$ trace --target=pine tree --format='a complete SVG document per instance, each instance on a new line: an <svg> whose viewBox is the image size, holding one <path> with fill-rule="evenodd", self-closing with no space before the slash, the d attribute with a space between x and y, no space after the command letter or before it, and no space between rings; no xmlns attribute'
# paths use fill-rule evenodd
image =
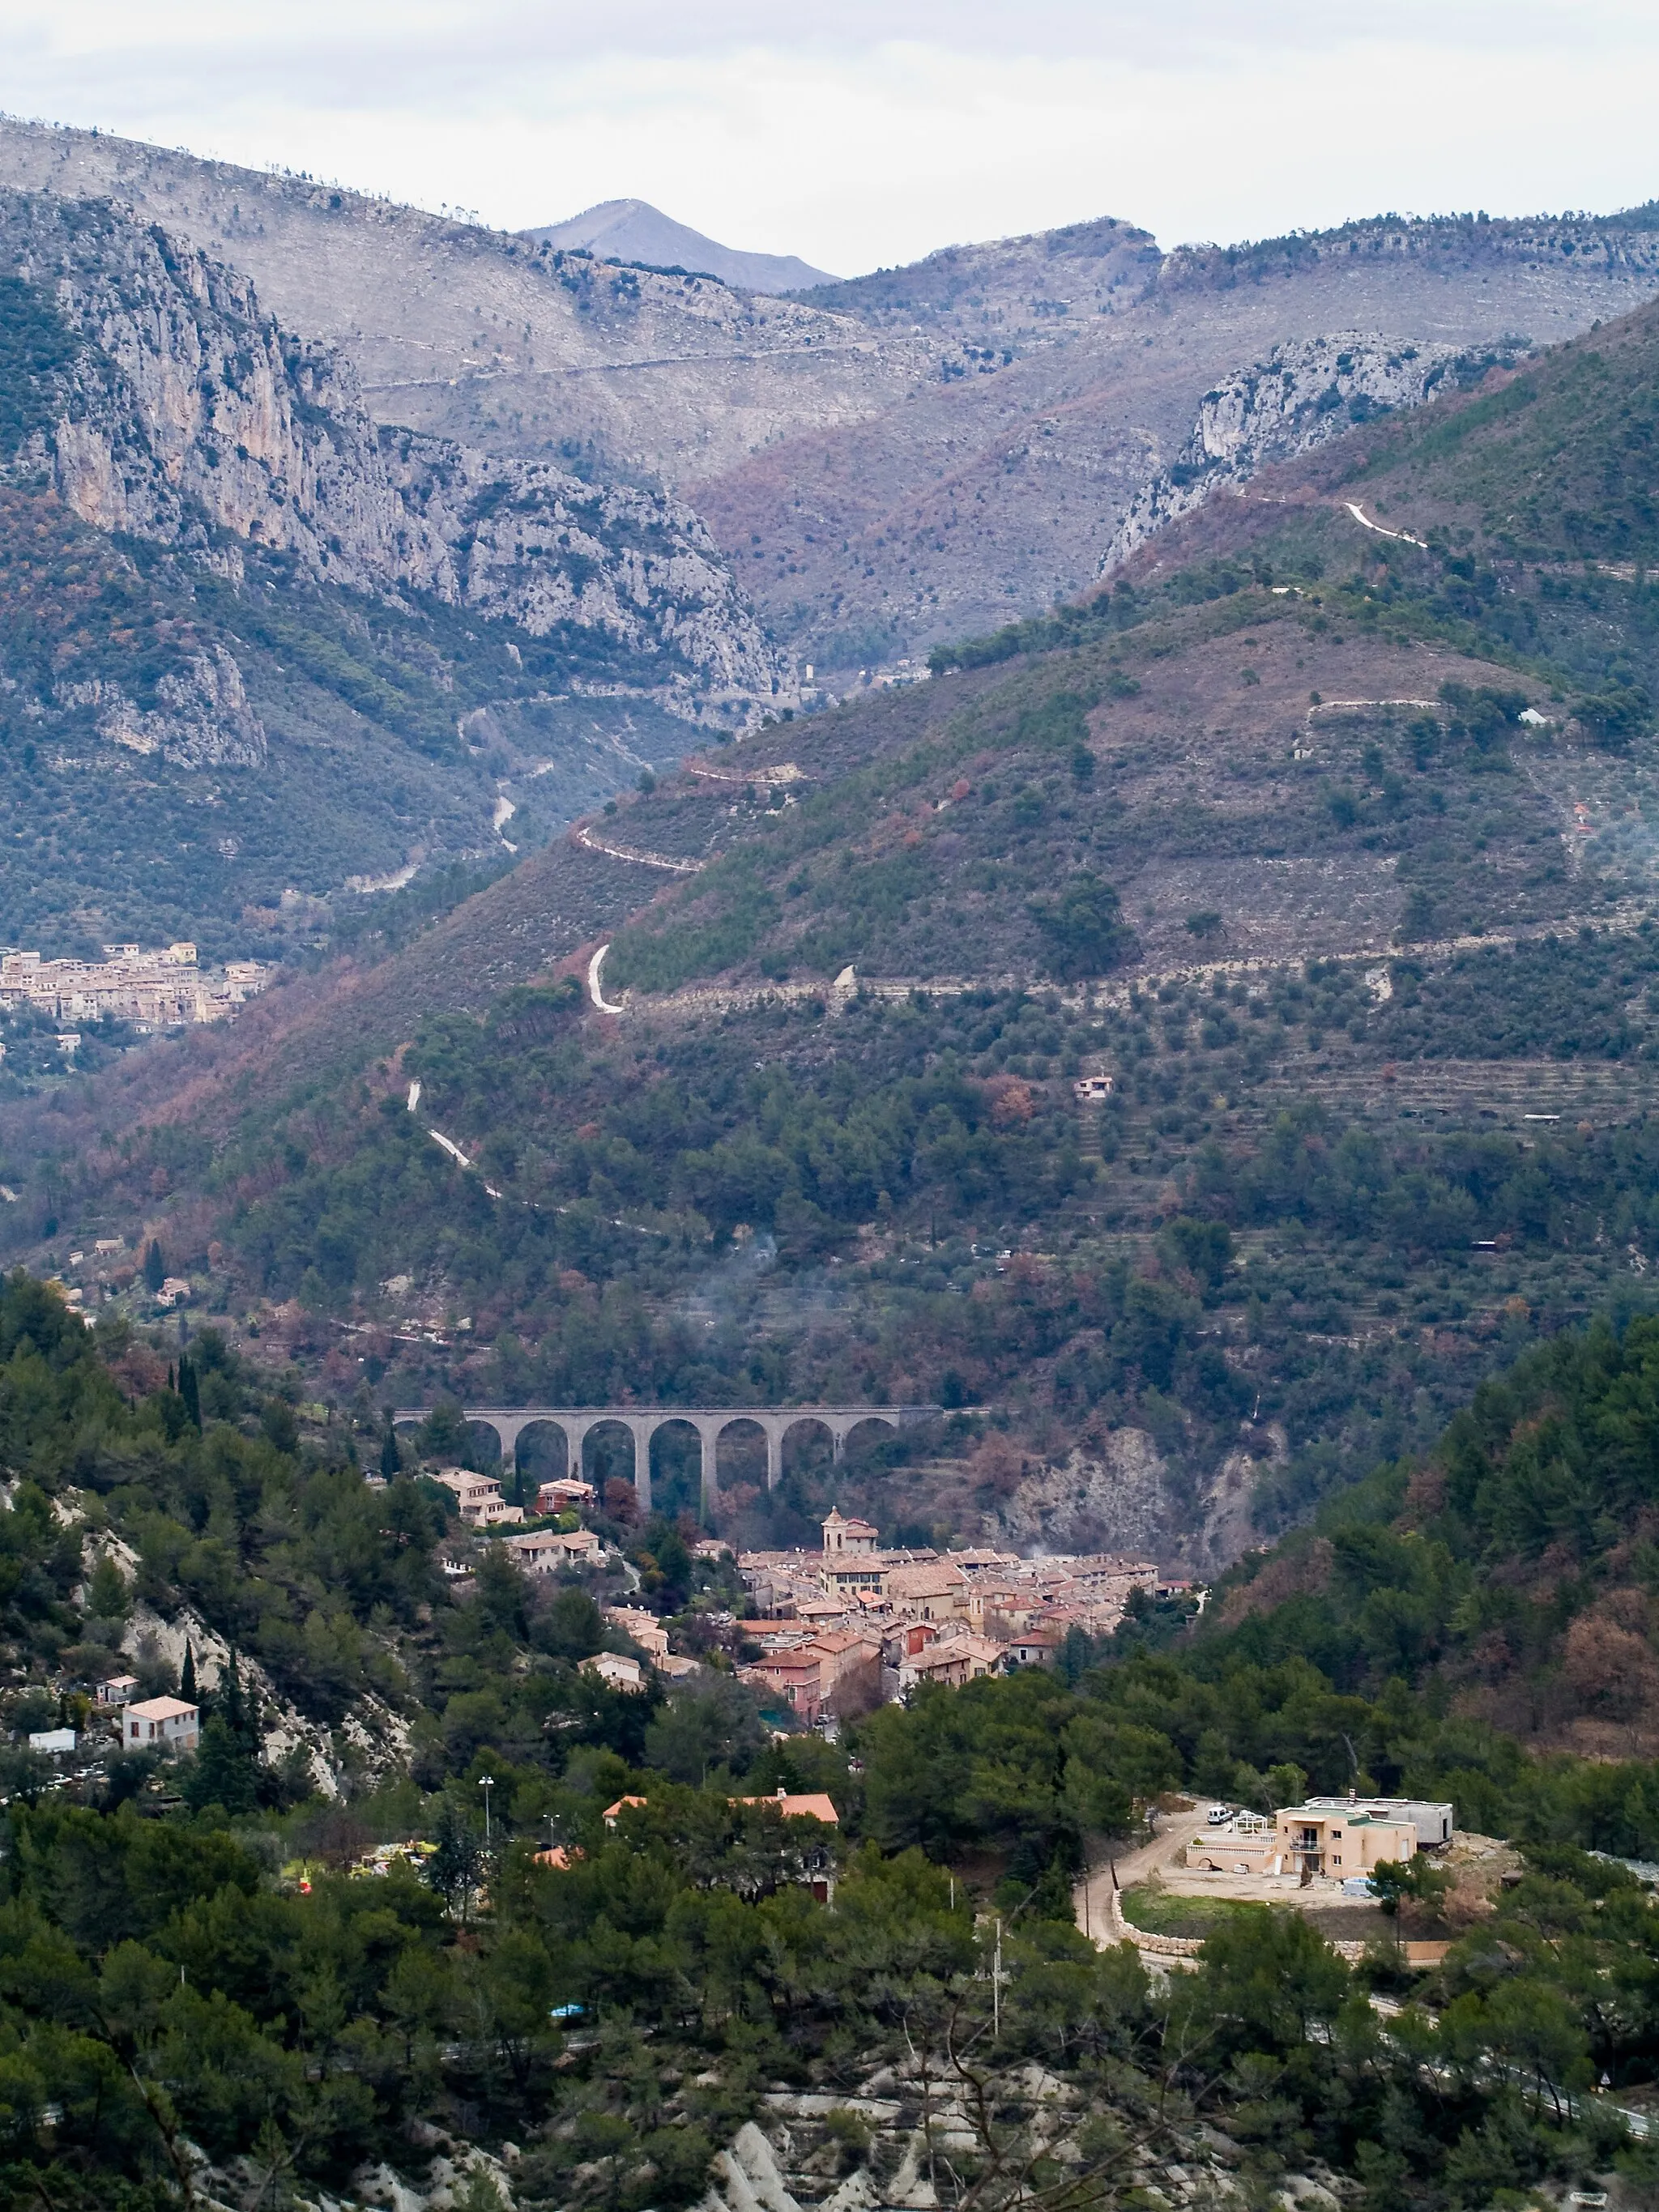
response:
<svg viewBox="0 0 1659 2212"><path fill-rule="evenodd" d="M143 1264L143 1277L147 1288L153 1292L160 1292L166 1278L166 1265L159 1241L152 1239L146 1251Z"/></svg>
<svg viewBox="0 0 1659 2212"><path fill-rule="evenodd" d="M96 1619L113 1620L125 1620L129 1606L129 1591L126 1581L114 1559L106 1553L99 1559L88 1583L87 1609Z"/></svg>
<svg viewBox="0 0 1659 2212"><path fill-rule="evenodd" d="M215 1803L232 1815L252 1811L256 1800L256 1764L222 1717L216 1714L204 1724L196 1759L183 1783L183 1793L193 1809L198 1810Z"/></svg>
<svg viewBox="0 0 1659 2212"><path fill-rule="evenodd" d="M452 1913L459 1909L465 1925L471 1892L477 1885L483 1861L480 1842L467 1818L447 1795L441 1806L433 1835L437 1848L427 1863L427 1877L443 1897Z"/></svg>
<svg viewBox="0 0 1659 2212"><path fill-rule="evenodd" d="M193 1363L185 1355L180 1354L178 1372L178 1391L184 1403L187 1416L199 1432L202 1425L198 1379Z"/></svg>
<svg viewBox="0 0 1659 2212"><path fill-rule="evenodd" d="M179 1696L185 1703L198 1704L198 1695L196 1664L192 1644L187 1640L179 1679Z"/></svg>

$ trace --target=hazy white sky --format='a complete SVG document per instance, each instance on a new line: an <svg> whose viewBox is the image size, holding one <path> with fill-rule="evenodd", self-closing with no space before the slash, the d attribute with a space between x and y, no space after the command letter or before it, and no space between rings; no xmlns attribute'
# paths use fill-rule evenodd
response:
<svg viewBox="0 0 1659 2212"><path fill-rule="evenodd" d="M0 106L11 112L118 131L258 166L272 161L432 207L456 204L507 228L556 220L604 198L636 194L732 246L801 254L842 274L915 258L939 246L1112 214L1145 223L1164 242L1256 236L1385 210L1612 209L1659 195L1659 9L1651 0L1400 0L1355 8L1337 0L1008 0L610 1L603 7L535 0L0 0Z"/></svg>

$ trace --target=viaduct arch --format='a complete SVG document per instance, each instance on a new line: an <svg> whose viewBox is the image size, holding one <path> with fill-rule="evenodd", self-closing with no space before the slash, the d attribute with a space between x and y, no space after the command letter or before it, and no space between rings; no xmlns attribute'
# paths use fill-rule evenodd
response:
<svg viewBox="0 0 1659 2212"><path fill-rule="evenodd" d="M462 1419L492 1429L499 1439L503 1464L514 1464L520 1435L536 1424L547 1423L562 1430L566 1441L568 1468L574 1475L581 1470L583 1442L590 1431L612 1422L628 1430L633 1438L635 1492L641 1511L651 1510L650 1443L659 1429L671 1423L684 1423L696 1431L700 1442L702 1495L706 1510L718 1503L717 1449L720 1436L733 1422L752 1423L763 1431L766 1442L768 1488L775 1488L781 1476L784 1439L799 1423L816 1424L830 1433L835 1461L842 1460L848 1437L864 1422L876 1420L896 1431L928 1420L942 1410L930 1404L898 1407L823 1407L701 1408L609 1407L586 1408L474 1407L460 1407ZM393 1426L407 1426L425 1420L431 1407L394 1408Z"/></svg>

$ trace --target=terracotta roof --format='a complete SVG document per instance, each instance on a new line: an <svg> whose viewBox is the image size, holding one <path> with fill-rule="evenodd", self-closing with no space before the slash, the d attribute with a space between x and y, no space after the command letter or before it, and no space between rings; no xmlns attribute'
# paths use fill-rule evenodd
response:
<svg viewBox="0 0 1659 2212"><path fill-rule="evenodd" d="M775 1806L785 1818L804 1817L815 1819L827 1825L839 1826L839 1815L830 1796L824 1793L792 1793L779 1791L775 1795L744 1797L732 1802L749 1804Z"/></svg>
<svg viewBox="0 0 1659 2212"><path fill-rule="evenodd" d="M964 1587L966 1578L958 1568L942 1564L898 1569L890 1577L889 1591L898 1597L918 1597L953 1593Z"/></svg>
<svg viewBox="0 0 1659 2212"><path fill-rule="evenodd" d="M585 1855L580 1848L568 1848L562 1844L534 1852L532 1863L561 1870L569 1870L574 1862L582 1858Z"/></svg>

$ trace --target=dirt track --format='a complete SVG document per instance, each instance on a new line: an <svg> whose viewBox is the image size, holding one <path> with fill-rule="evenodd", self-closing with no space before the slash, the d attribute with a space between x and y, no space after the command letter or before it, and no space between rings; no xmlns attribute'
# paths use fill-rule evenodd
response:
<svg viewBox="0 0 1659 2212"><path fill-rule="evenodd" d="M1073 1891L1077 1924L1097 1942L1116 1941L1112 1927L1111 1894L1115 1887L1124 1891L1145 1881L1151 1872L1166 1869L1189 1840L1194 1820L1204 1823L1213 1801L1200 1800L1187 1812L1153 1814L1157 1830L1147 1842L1116 1855L1091 1871Z"/></svg>

